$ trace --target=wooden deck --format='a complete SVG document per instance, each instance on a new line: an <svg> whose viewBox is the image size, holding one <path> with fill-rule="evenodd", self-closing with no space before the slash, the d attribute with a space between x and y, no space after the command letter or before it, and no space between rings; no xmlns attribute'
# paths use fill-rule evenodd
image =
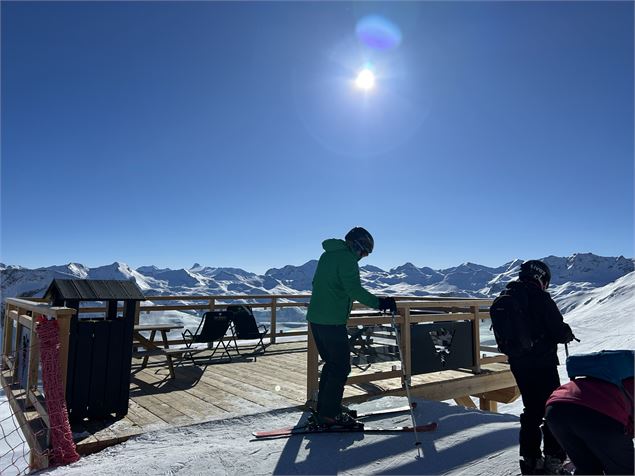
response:
<svg viewBox="0 0 635 476"><path fill-rule="evenodd" d="M303 406L306 402L306 341L286 343L278 343L268 347L266 353L256 358L238 358L231 362L215 363L202 368L187 362L176 367L176 379L170 379L166 361L151 357L149 367L141 369L141 359L133 359L128 416L118 420L107 420L73 425L73 433L80 453L87 454L126 440L131 437L152 431L195 424L278 409ZM412 377L413 394L427 399L444 400L497 390L516 385L506 363L485 365L482 374L475 375L467 371L446 371ZM346 386L345 397L350 402L367 400L382 391L394 395L403 394L399 377L377 382ZM366 372L373 372L375 365ZM360 372L355 368L353 374Z"/></svg>

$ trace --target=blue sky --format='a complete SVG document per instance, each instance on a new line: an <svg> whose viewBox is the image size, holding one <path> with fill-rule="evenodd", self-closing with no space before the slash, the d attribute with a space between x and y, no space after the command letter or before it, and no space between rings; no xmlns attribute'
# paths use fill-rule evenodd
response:
<svg viewBox="0 0 635 476"><path fill-rule="evenodd" d="M365 262L387 269L406 262L440 269L469 261L494 266L513 260L585 252L633 257L633 66L633 2L314 2L204 2L22 3L2 2L1 262L32 267L77 262L93 267L121 260L133 266L189 267L195 262L211 266L234 266L258 272L319 257L322 239L342 236L353 226L364 226L375 236L376 250ZM355 38L355 23L368 14L382 15L401 29L400 46L386 51L373 50ZM352 86L356 73L368 64L377 76L375 90L366 93Z"/></svg>

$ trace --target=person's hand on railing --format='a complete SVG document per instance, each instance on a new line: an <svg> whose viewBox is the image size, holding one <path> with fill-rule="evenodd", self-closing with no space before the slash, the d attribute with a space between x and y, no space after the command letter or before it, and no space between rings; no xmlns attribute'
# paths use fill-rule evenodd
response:
<svg viewBox="0 0 635 476"><path fill-rule="evenodd" d="M384 312L388 311L392 313L396 313L397 311L397 307L395 299L392 297L380 297L379 300L379 310L383 312Z"/></svg>

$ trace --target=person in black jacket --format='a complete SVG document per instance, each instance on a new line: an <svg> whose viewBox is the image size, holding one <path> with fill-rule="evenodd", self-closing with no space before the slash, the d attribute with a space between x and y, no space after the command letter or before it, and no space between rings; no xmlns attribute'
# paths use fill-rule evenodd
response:
<svg viewBox="0 0 635 476"><path fill-rule="evenodd" d="M563 317L554 301L546 290L551 280L551 272L546 264L537 260L530 260L522 263L518 280L508 283L507 290L527 298L529 324L533 346L524 354L517 356L509 356L508 361L521 395L524 408L520 418L521 425L519 437L520 457L521 474L559 474L566 454L544 422L545 404L550 395L560 384L558 370L557 343L569 343L574 337L570 327L563 321ZM541 451L541 443L544 439L544 458Z"/></svg>

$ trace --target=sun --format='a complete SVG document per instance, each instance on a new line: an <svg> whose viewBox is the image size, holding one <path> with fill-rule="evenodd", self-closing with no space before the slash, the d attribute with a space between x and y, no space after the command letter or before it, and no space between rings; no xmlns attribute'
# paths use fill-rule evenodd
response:
<svg viewBox="0 0 635 476"><path fill-rule="evenodd" d="M375 75L371 70L366 68L360 71L357 76L355 82L356 87L362 90L368 91L374 88L375 82Z"/></svg>

